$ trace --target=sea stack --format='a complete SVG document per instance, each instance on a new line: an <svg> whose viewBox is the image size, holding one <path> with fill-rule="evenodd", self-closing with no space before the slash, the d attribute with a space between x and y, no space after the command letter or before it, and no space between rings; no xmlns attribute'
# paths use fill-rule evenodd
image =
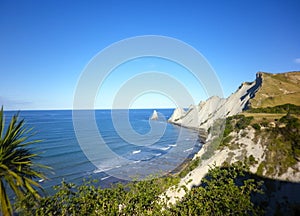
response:
<svg viewBox="0 0 300 216"><path fill-rule="evenodd" d="M152 115L150 119L153 120L158 120L158 115L156 110L154 110Z"/></svg>

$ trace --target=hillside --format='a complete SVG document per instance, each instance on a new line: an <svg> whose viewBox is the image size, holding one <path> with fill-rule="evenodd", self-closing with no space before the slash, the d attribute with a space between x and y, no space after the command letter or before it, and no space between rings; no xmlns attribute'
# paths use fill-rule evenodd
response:
<svg viewBox="0 0 300 216"><path fill-rule="evenodd" d="M289 103L297 105L300 105L300 71L296 72L292 72L275 74L260 72L262 80L262 84L256 93L254 98L251 98L249 102L251 107L255 108L262 107L270 107Z"/></svg>
<svg viewBox="0 0 300 216"><path fill-rule="evenodd" d="M169 120L169 122L185 127L196 129L201 129L208 130L217 119L224 118L238 114L250 108L255 108L281 105L289 103L291 104L300 105L300 72L291 72L276 74L258 72L256 75L256 79L252 82L245 82L239 87L237 91L232 94L227 98L220 98L216 96L211 97L205 101L200 102L198 105L191 105L188 111L186 112L181 108L177 108Z"/></svg>
<svg viewBox="0 0 300 216"><path fill-rule="evenodd" d="M202 148L194 158L200 160L200 164L180 181L179 186L190 190L194 187L200 185L211 166L224 166L238 162L243 162L249 165L251 174L263 179L265 183L264 186L267 190L266 195L269 201L265 203L268 214L272 215L279 212L280 214L293 215L293 211L300 209L300 200L298 194L300 194L300 78L300 72L292 72L280 74L272 74L258 72L255 82L249 83L243 83L236 92L226 99L222 99L215 97L210 98L196 106L192 106L186 113L179 109L175 110L174 115L170 118L170 122L195 129L204 129L208 131L208 135L205 143ZM178 199L182 199L187 192L183 189L175 190L171 187L167 192L167 196L171 197L170 202L175 204ZM191 118L196 116L196 121Z"/></svg>
<svg viewBox="0 0 300 216"><path fill-rule="evenodd" d="M239 162L243 162L249 166L251 175L255 175L257 179L263 179L265 190L265 198L267 202L263 204L268 215L280 214L293 215L293 212L300 208L300 200L298 194L300 194L300 118L299 112L300 106L295 106L291 113L270 113L270 109L266 109L268 113L263 117L264 109L260 109L261 113L253 113L249 112L227 118L225 122L221 121L216 121L209 131L210 135L207 141L199 152L194 156L194 160L200 160L200 165L186 175L180 182L178 187L170 188L167 192L167 196L171 198L169 202L174 203L185 196L186 191L200 185L211 167L216 166L227 166ZM281 107L272 109L276 111L283 108ZM225 124L223 130L219 129ZM175 189L177 188L187 188L185 189ZM288 104L283 107L291 106Z"/></svg>

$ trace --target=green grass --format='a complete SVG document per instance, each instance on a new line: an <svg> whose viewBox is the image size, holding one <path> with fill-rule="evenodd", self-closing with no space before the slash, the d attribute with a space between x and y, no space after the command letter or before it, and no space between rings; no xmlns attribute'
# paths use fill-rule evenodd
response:
<svg viewBox="0 0 300 216"><path fill-rule="evenodd" d="M271 107L275 106L289 103L297 105L300 105L300 72L291 72L287 73L277 74L262 73L262 79L263 79L261 88L259 89L254 98L250 100L251 107L255 108L266 107Z"/></svg>
<svg viewBox="0 0 300 216"><path fill-rule="evenodd" d="M272 107L267 107L253 108L249 108L251 109L247 110L247 113L269 113L278 114L276 113L287 114L289 112L291 114L293 114L300 115L300 106L299 106L292 104L289 103L285 104Z"/></svg>

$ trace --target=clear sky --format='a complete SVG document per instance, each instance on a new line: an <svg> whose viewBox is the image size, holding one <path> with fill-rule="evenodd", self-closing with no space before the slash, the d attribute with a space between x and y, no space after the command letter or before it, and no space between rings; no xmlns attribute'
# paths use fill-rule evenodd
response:
<svg viewBox="0 0 300 216"><path fill-rule="evenodd" d="M216 71L226 96L234 92L243 81L254 81L256 71L281 72L300 70L300 0L264 1L259 0L215 1L167 1L156 0L148 1L60 1L34 0L21 1L0 0L0 103L4 105L4 109L72 109L73 97L77 82L83 70L91 58L103 49L113 43L126 38L143 35L161 35L176 38L189 44L202 53ZM97 108L110 108L111 104L110 99L114 97L115 92L123 81L116 70L112 75L112 79L102 86L95 102ZM133 102L133 108L150 107L166 107L174 105L165 96L148 93ZM185 76L179 75L180 68L166 71L183 83L188 83L190 92L196 102L206 99L203 91L192 82L189 75ZM165 66L163 61L155 63ZM131 73L123 69L122 73Z"/></svg>

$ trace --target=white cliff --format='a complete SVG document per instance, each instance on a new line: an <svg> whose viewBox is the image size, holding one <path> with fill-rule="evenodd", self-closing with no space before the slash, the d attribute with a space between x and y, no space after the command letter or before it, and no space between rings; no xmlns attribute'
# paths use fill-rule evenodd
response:
<svg viewBox="0 0 300 216"><path fill-rule="evenodd" d="M227 98L220 98L217 96L213 96L208 99L204 102L201 102L197 105L190 106L189 111L185 112L180 108L175 109L174 113L169 120L169 122L186 127L196 129L202 129L207 130L211 126L212 126L214 121L221 118L225 118L229 116L235 115L241 112L247 108L250 99L254 97L255 93L261 85L261 75L262 74L258 73L255 81L251 83L246 82L242 84L236 92L232 94Z"/></svg>
<svg viewBox="0 0 300 216"><path fill-rule="evenodd" d="M183 116L187 113L181 108L179 107L175 109L172 115L168 120L169 122L173 123L177 124L175 123L179 124L181 123L181 121L182 116Z"/></svg>
<svg viewBox="0 0 300 216"><path fill-rule="evenodd" d="M150 119L153 120L158 120L158 115L156 110L154 110L152 115Z"/></svg>

